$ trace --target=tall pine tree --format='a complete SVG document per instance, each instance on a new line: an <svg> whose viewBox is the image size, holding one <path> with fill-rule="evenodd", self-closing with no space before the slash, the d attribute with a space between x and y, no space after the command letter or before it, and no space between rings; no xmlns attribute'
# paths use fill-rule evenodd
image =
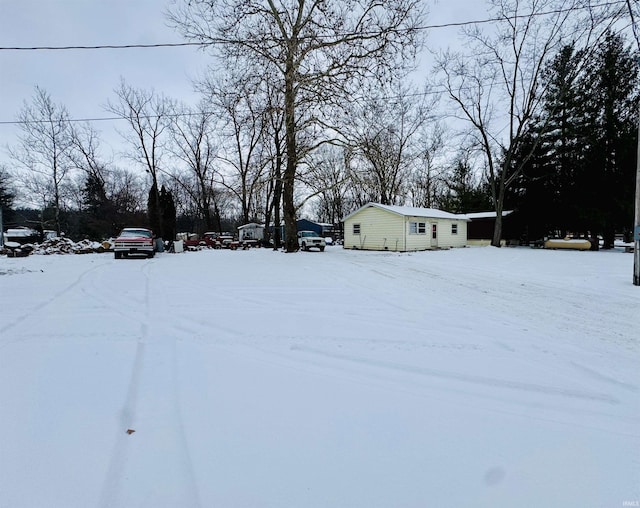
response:
<svg viewBox="0 0 640 508"><path fill-rule="evenodd" d="M162 235L162 230L161 226L162 222L161 218L160 201L160 195L156 183L154 182L149 192L147 204L147 213L149 226L156 236L161 237Z"/></svg>
<svg viewBox="0 0 640 508"><path fill-rule="evenodd" d="M538 146L524 173L518 204L530 227L536 234L557 232L563 234L569 232L604 236L604 247L613 247L615 232L627 230L632 221L636 142L637 64L620 36L609 34L596 50L588 65L579 72L576 63L584 57L570 45L562 49L548 68L544 111L529 134L532 139L539 137Z"/></svg>
<svg viewBox="0 0 640 508"><path fill-rule="evenodd" d="M110 236L116 233L116 213L115 206L111 200L107 197L103 180L97 174L91 173L87 175L82 193L83 199L83 205L82 216L80 220L83 233L93 240L101 240Z"/></svg>
<svg viewBox="0 0 640 508"><path fill-rule="evenodd" d="M613 247L616 232L630 227L633 221L633 200L636 150L637 100L637 83L638 65L630 48L625 45L622 36L609 33L591 61L583 80L586 110L591 122L585 134L585 159L582 174L580 178L583 195L590 202L584 203L585 219L595 231L603 235L605 249Z"/></svg>
<svg viewBox="0 0 640 508"><path fill-rule="evenodd" d="M5 226L13 221L14 217L13 206L15 198L15 194L11 189L9 173L2 167L0 167L0 208L2 215L2 221Z"/></svg>
<svg viewBox="0 0 640 508"><path fill-rule="evenodd" d="M166 189L164 185L163 185L160 192L159 200L159 206L162 219L162 227L161 234L163 239L170 241L174 240L176 236L176 209L172 193Z"/></svg>
<svg viewBox="0 0 640 508"><path fill-rule="evenodd" d="M483 186L482 182L477 182L472 168L464 154L460 154L456 159L449 173L446 184L447 188L445 193L441 200L441 207L444 209L453 213L466 213L482 211L492 208L491 196L486 184Z"/></svg>
<svg viewBox="0 0 640 508"><path fill-rule="evenodd" d="M582 230L577 218L579 207L576 184L582 157L581 140L585 127L585 114L578 82L578 63L582 58L582 54L577 53L573 45L567 45L561 49L544 73L546 81L543 112L535 121L528 135L529 144L533 144L534 139L538 138L538 145L523 174L520 199L518 203L522 219L528 230L530 238L535 239L550 234L564 234L569 231Z"/></svg>

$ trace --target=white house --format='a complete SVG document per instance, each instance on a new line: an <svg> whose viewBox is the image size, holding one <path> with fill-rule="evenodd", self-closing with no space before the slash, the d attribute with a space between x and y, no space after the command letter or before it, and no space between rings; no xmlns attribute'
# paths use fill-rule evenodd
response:
<svg viewBox="0 0 640 508"><path fill-rule="evenodd" d="M435 209L387 205L369 203L344 218L344 248L351 249L398 251L402 252L467 246L467 224L469 220L465 215L458 215Z"/></svg>
<svg viewBox="0 0 640 508"><path fill-rule="evenodd" d="M248 240L263 240L264 230L265 226L260 224L254 223L250 223L241 226L237 228L239 233L239 241Z"/></svg>

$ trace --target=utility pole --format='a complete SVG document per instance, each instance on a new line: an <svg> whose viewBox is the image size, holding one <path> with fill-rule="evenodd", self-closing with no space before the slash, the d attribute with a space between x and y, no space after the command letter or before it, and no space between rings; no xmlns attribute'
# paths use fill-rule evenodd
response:
<svg viewBox="0 0 640 508"><path fill-rule="evenodd" d="M640 287L640 111L639 109L638 122L637 157L636 166L635 206L633 239L634 243L634 253L633 284ZM633 34L639 51L640 51L640 36L636 22L631 1L627 0L627 6ZM637 59L638 64L640 67L640 58Z"/></svg>
<svg viewBox="0 0 640 508"><path fill-rule="evenodd" d="M637 153L636 176L635 199L634 230L634 261L633 284L636 286L640 286L640 115L639 113L638 126L638 144Z"/></svg>

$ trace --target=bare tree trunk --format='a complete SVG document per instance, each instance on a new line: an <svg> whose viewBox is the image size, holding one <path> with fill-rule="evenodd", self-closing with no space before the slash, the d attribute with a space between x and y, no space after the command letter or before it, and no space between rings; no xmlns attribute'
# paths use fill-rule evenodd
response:
<svg viewBox="0 0 640 508"><path fill-rule="evenodd" d="M501 247L502 235L503 224L502 207L496 207L496 216L495 223L491 245L495 247Z"/></svg>
<svg viewBox="0 0 640 508"><path fill-rule="evenodd" d="M285 107L285 127L287 154L286 166L283 181L283 208L285 227L285 250L290 253L299 250L297 235L295 197L294 193L295 189L295 181L297 165L297 158L295 102L295 93L294 82L295 70L293 64L293 59L294 49L290 49L285 76L285 93L284 97Z"/></svg>

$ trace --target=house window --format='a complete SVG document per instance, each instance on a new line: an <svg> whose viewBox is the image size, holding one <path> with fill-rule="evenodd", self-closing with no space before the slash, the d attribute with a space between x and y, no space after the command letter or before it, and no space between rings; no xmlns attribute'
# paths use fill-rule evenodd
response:
<svg viewBox="0 0 640 508"><path fill-rule="evenodd" d="M353 234L356 235L360 235L361 230L361 226L358 222L358 224L353 224Z"/></svg>
<svg viewBox="0 0 640 508"><path fill-rule="evenodd" d="M432 239L437 239L437 224L432 224Z"/></svg>
<svg viewBox="0 0 640 508"><path fill-rule="evenodd" d="M409 225L409 230L410 234L426 234L426 223L422 222L410 222Z"/></svg>
<svg viewBox="0 0 640 508"><path fill-rule="evenodd" d="M456 224L452 224L451 227L451 234L453 235L457 235L458 233L458 225Z"/></svg>

